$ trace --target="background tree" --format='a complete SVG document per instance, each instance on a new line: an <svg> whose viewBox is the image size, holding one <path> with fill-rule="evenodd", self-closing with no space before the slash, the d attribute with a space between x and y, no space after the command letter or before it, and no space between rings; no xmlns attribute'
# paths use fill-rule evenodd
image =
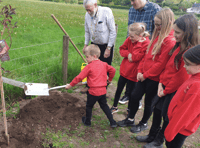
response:
<svg viewBox="0 0 200 148"><path fill-rule="evenodd" d="M179 9L184 10L182 11L186 11L188 9L186 8L191 8L193 4L191 2L187 1L184 1L179 4Z"/></svg>
<svg viewBox="0 0 200 148"><path fill-rule="evenodd" d="M121 5L121 0L113 0L114 4L117 5Z"/></svg>
<svg viewBox="0 0 200 148"><path fill-rule="evenodd" d="M103 5L103 3L108 4L113 1L111 0L99 0L101 4L102 3Z"/></svg>
<svg viewBox="0 0 200 148"><path fill-rule="evenodd" d="M131 1L129 0L122 0L122 1L121 5L126 6L131 6Z"/></svg>

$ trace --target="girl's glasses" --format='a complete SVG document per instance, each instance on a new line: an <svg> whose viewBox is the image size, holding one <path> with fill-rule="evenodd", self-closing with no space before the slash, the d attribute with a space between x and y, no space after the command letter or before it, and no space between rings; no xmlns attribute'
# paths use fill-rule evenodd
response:
<svg viewBox="0 0 200 148"><path fill-rule="evenodd" d="M161 24L153 24L157 27L161 27L163 25Z"/></svg>

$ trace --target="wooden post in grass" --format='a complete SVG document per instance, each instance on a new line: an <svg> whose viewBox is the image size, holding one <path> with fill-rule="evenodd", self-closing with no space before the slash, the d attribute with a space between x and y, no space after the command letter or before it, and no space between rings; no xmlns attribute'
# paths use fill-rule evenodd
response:
<svg viewBox="0 0 200 148"><path fill-rule="evenodd" d="M116 36L114 44L114 48L116 48L115 44L116 42L118 29L118 25L116 24L115 23ZM113 50L113 60L114 58L114 51L116 50Z"/></svg>
<svg viewBox="0 0 200 148"><path fill-rule="evenodd" d="M63 76L63 81L66 85L67 81L67 74L68 60L68 56L69 42L69 36L65 35L64 37L63 35L63 55L62 62Z"/></svg>
<svg viewBox="0 0 200 148"><path fill-rule="evenodd" d="M1 60L0 62L0 82L1 96L2 103L3 113L4 124L5 130L5 135L7 139L8 144L9 146L9 138L7 126L6 112L5 101L4 95L3 82L2 77L1 64Z"/></svg>
<svg viewBox="0 0 200 148"><path fill-rule="evenodd" d="M51 15L52 17L56 22L61 29L64 33L64 34L68 36L67 32L66 32L60 23L53 14ZM76 50L82 58L83 59L86 64L87 62L87 61L83 56L79 50L76 46L71 39L70 37L69 40L72 44Z"/></svg>

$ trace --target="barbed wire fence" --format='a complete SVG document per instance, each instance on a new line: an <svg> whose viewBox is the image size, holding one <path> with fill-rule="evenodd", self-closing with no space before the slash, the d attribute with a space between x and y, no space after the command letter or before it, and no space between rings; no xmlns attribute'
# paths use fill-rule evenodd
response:
<svg viewBox="0 0 200 148"><path fill-rule="evenodd" d="M4 77L18 81L26 83L49 83L49 81L53 81L54 83L50 85L57 85L56 83L58 77L63 80L63 82L67 80L61 78L65 77L74 77L74 70L77 75L81 69L81 64L83 61L73 47L69 43L68 48L68 56L67 61L68 68L67 73L64 74L67 76L63 76L63 63L62 64L63 58L63 40L57 40L53 41L37 44L14 48L9 49L9 54L11 58L9 61L4 63L2 66L6 68L3 74ZM127 28L118 28L118 31L115 46L115 53L117 53L120 45L122 45L126 38ZM69 37L73 40L79 39L74 43L82 49L80 49L81 53L84 45L84 34L83 36L79 36ZM79 65L79 69L77 69L77 65ZM115 62L115 55L113 60ZM72 69L75 68L75 70Z"/></svg>

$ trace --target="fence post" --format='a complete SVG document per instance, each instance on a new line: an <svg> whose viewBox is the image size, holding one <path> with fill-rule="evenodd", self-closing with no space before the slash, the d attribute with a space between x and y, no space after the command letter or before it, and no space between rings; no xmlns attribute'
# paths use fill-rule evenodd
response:
<svg viewBox="0 0 200 148"><path fill-rule="evenodd" d="M68 60L68 56L69 42L69 36L65 35L64 37L63 35L63 58L62 56L63 60L62 58L62 63L63 77L63 81L65 85L67 82L67 74Z"/></svg>
<svg viewBox="0 0 200 148"><path fill-rule="evenodd" d="M114 44L114 49L115 47L116 40L117 38L118 28L118 24L115 24L116 36ZM114 52L113 51L113 53L114 53Z"/></svg>
<svg viewBox="0 0 200 148"><path fill-rule="evenodd" d="M116 46L115 45L117 37L118 29L118 24L115 24L116 36L114 44L113 55L113 60L114 58L114 53L116 50Z"/></svg>

